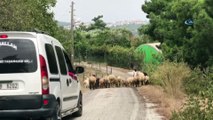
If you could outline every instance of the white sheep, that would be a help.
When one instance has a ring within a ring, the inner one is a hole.
[[[137,71],[136,73],[135,80],[137,80],[136,86],[139,86],[145,84],[145,76],[143,72]]]
[[[145,84],[148,84],[149,82],[149,76],[147,74],[145,77]]]
[[[125,82],[125,86],[128,87],[132,86],[135,78],[133,77],[128,77],[126,81]]]
[[[85,88],[89,88],[89,78],[86,78],[83,82],[83,84]]]

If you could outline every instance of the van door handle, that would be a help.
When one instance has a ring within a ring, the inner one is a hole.
[[[67,86],[69,86],[69,79],[66,80]]]

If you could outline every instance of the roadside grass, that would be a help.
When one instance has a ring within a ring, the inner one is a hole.
[[[191,70],[186,64],[182,63],[180,63],[165,61],[165,62],[158,66],[151,66],[146,68],[149,72],[151,85],[145,86],[140,87],[142,88],[138,88],[141,95],[145,96],[147,98],[153,103],[157,104],[157,112],[163,116],[166,118],[164,119],[170,119],[172,116],[174,112],[179,112],[184,105],[187,99],[187,95],[185,94],[184,81],[187,81],[191,75]]]
[[[166,61],[162,65],[158,66],[156,70],[152,71],[150,78],[152,86],[144,86],[140,89],[142,95],[147,96],[149,100],[157,104],[158,105],[157,110],[160,114],[166,117],[166,119],[177,120],[212,120],[213,118],[212,113],[213,115],[213,93],[212,95],[213,87],[213,66],[201,71],[198,67],[192,70],[185,64],[183,63],[170,62]],[[151,95],[150,93],[151,90]]]
[[[162,86],[156,85],[146,85],[148,86],[143,86],[139,88],[138,87],[139,94],[145,97],[149,100],[148,101],[157,105],[155,109],[156,109],[156,112],[163,116],[165,120],[171,119],[173,111],[177,111],[178,112],[182,108],[184,104],[186,99],[186,95],[183,93],[177,98],[175,98],[171,96],[167,93],[165,91]]]

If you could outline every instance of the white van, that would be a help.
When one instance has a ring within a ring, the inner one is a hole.
[[[74,69],[67,54],[62,46],[59,41],[50,36],[41,33],[33,32],[15,32],[0,32],[0,119],[13,117],[14,118],[23,118],[51,120],[60,120],[64,117],[73,114],[77,116],[82,116],[82,95],[79,82],[76,75],[84,72],[84,68],[79,66]]]

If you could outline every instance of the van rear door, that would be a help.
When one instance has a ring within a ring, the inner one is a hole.
[[[7,38],[0,38],[0,96],[15,95],[22,95],[37,94],[41,94],[41,82],[40,73],[38,69],[39,64],[38,59],[38,53],[36,41],[36,37],[35,36],[31,38],[26,38],[21,35],[21,33],[17,34],[16,33],[13,37],[13,34],[9,34]],[[18,36],[20,37],[15,37]]]

